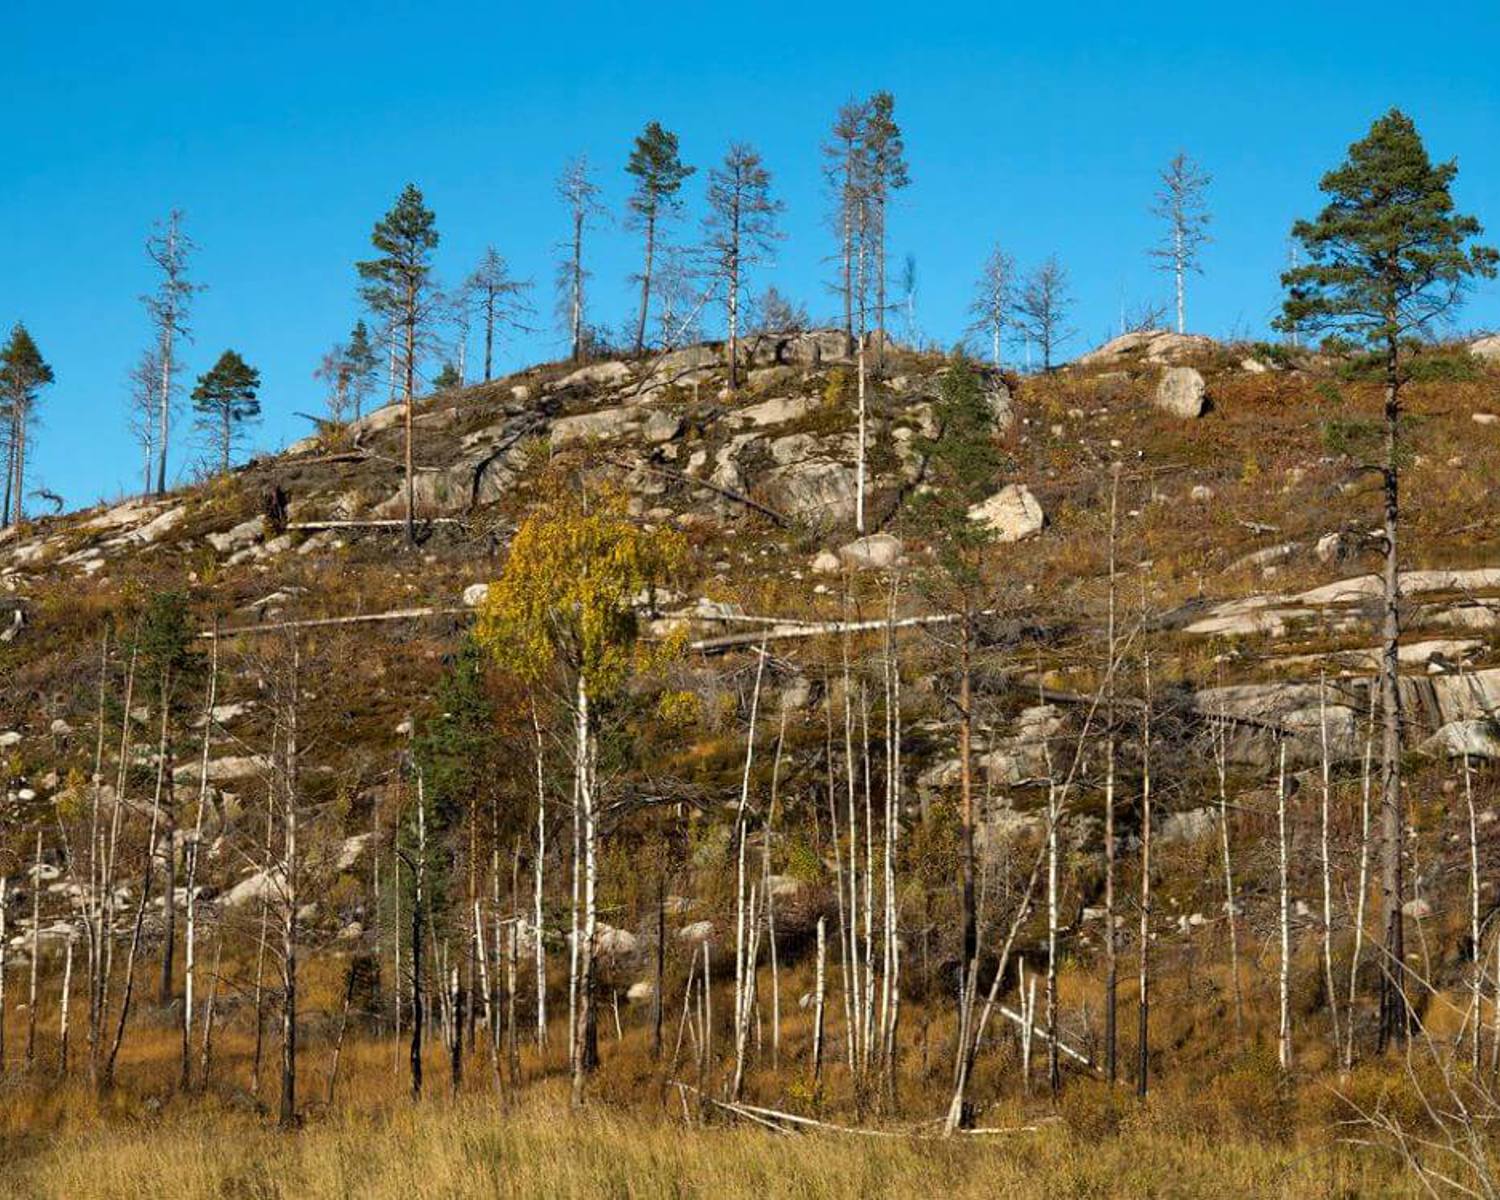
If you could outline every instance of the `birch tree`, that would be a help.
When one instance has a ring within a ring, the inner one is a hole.
[[[1148,252],[1162,270],[1171,273],[1174,282],[1177,332],[1184,333],[1186,328],[1186,277],[1192,273],[1201,273],[1200,252],[1210,240],[1207,229],[1211,219],[1205,195],[1212,179],[1185,152],[1179,151],[1160,173],[1160,186],[1151,212],[1164,223],[1162,241]]]
[[[757,152],[747,144],[732,142],[721,165],[710,170],[707,194],[708,214],[705,220],[706,246],[723,293],[728,333],[729,387],[737,389],[739,380],[738,343],[746,270],[767,260],[778,236],[774,223],[783,206],[770,195],[770,176]]]
[[[665,531],[646,533],[629,518],[622,496],[610,494],[585,500],[561,489],[548,505],[529,516],[515,535],[504,570],[481,605],[477,638],[497,662],[527,681],[538,681],[555,665],[563,669],[572,697],[574,795],[579,819],[582,866],[582,924],[575,943],[579,952],[576,1023],[571,1066],[574,1104],[582,1104],[587,1076],[594,1066],[597,1044],[595,991],[600,793],[596,771],[598,702],[616,692],[661,649],[642,645],[634,597],[668,578],[681,562],[685,547],[679,535]]]
[[[1399,573],[1401,435],[1409,340],[1455,311],[1473,280],[1495,276],[1500,253],[1475,241],[1483,232],[1477,219],[1456,212],[1450,188],[1457,175],[1457,162],[1433,163],[1412,120],[1395,108],[1375,121],[1366,137],[1350,146],[1346,160],[1324,176],[1319,185],[1329,201],[1315,221],[1298,220],[1292,231],[1308,262],[1282,274],[1288,293],[1277,325],[1284,330],[1338,332],[1356,339],[1381,358],[1384,372],[1384,429],[1379,471],[1383,504],[1383,553],[1379,686],[1382,723],[1380,756],[1381,910],[1384,967],[1381,973],[1379,1044],[1405,1040],[1410,1022],[1403,912],[1405,885],[1403,850],[1405,827],[1401,782],[1402,718],[1397,662],[1402,631]]]
[[[989,346],[991,363],[998,371],[1003,365],[1003,343],[1006,332],[1012,323],[1016,284],[1014,259],[997,243],[992,248],[982,268],[968,312],[973,319],[967,331],[985,339]]]
[[[425,204],[421,191],[413,184],[408,184],[390,211],[373,227],[372,243],[379,256],[356,264],[365,301],[390,324],[398,359],[404,408],[404,448],[405,534],[408,546],[415,544],[414,505],[413,415],[418,360],[423,347],[423,337],[441,297],[432,283],[432,255],[440,241],[433,212]]]

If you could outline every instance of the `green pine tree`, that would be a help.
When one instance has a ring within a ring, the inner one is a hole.
[[[970,519],[970,507],[995,490],[1006,461],[995,441],[994,419],[979,374],[965,358],[959,357],[943,376],[940,396],[933,409],[939,435],[918,443],[926,458],[925,486],[912,501],[909,529],[931,550],[932,566],[917,582],[938,608],[957,613],[959,672],[956,706],[959,714],[961,877],[965,971],[977,949],[977,905],[975,887],[974,807],[972,771],[973,665],[987,585],[983,569],[995,536],[989,525]]]
[[[637,138],[626,168],[627,172],[636,178],[636,188],[628,203],[634,222],[644,232],[644,267],[641,279],[641,296],[635,340],[635,352],[639,354],[644,346],[658,224],[679,205],[678,194],[684,182],[696,169],[681,162],[677,136],[652,120]]]
[[[426,207],[422,193],[414,184],[408,184],[391,210],[373,227],[372,243],[379,257],[355,264],[363,284],[362,295],[373,311],[385,318],[396,337],[403,380],[403,400],[405,408],[405,526],[407,545],[415,545],[414,508],[413,409],[417,360],[424,330],[432,315],[435,293],[431,280],[432,256],[439,242],[434,213]]]
[[[1404,889],[1403,838],[1405,825],[1400,776],[1402,732],[1397,670],[1400,634],[1398,557],[1401,397],[1406,375],[1405,342],[1456,310],[1473,278],[1494,276],[1498,253],[1473,241],[1483,232],[1477,219],[1456,212],[1450,189],[1457,174],[1457,162],[1433,163],[1411,118],[1394,109],[1375,121],[1366,137],[1350,146],[1347,159],[1320,180],[1328,202],[1316,220],[1295,222],[1292,233],[1306,253],[1307,262],[1281,276],[1288,293],[1278,325],[1284,329],[1336,333],[1362,342],[1383,359],[1385,376],[1383,479],[1385,561],[1380,686],[1382,717],[1381,783],[1383,960],[1389,967],[1381,972],[1380,1045],[1405,1038],[1409,1024],[1402,907]]]
[[[347,396],[353,411],[353,419],[360,420],[364,402],[372,390],[378,368],[378,359],[370,340],[366,323],[362,319],[357,321],[351,332],[344,354],[344,365],[347,372]]]
[[[191,398],[198,420],[198,426],[208,438],[219,460],[221,472],[228,473],[233,451],[243,438],[245,425],[258,419],[261,410],[257,394],[260,384],[260,371],[250,366],[235,350],[227,349],[208,372],[200,376]]]
[[[54,382],[53,370],[43,359],[33,338],[23,324],[17,322],[0,353],[0,434],[6,450],[6,468],[3,503],[0,507],[0,527],[16,524],[22,519],[27,443],[36,403],[41,388]]]

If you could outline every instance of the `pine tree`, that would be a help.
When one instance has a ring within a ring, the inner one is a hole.
[[[894,119],[895,99],[889,91],[875,92],[868,103],[862,142],[865,161],[864,173],[869,187],[870,225],[868,233],[873,243],[876,322],[878,341],[877,355],[880,362],[884,362],[886,334],[887,294],[886,248],[887,212],[891,193],[909,185],[910,179],[901,129]]]
[[[940,432],[934,439],[924,439],[920,448],[927,460],[927,486],[914,498],[909,517],[912,532],[932,549],[932,566],[918,582],[941,608],[962,614],[957,627],[959,670],[957,705],[959,722],[962,948],[963,996],[970,996],[978,937],[974,834],[975,812],[972,764],[973,706],[973,661],[986,585],[982,566],[996,536],[988,525],[970,518],[970,507],[993,490],[1006,462],[994,439],[994,418],[977,371],[962,357],[944,374],[934,416]]]
[[[226,349],[209,372],[200,376],[191,398],[200,429],[208,439],[224,473],[228,472],[233,451],[243,438],[245,424],[258,419],[261,410],[257,394],[260,383],[260,372],[251,366],[234,350]]]
[[[404,415],[405,534],[408,545],[415,545],[414,502],[413,411],[418,357],[427,324],[431,317],[436,293],[431,281],[432,255],[439,242],[434,213],[426,207],[422,193],[414,184],[408,184],[391,210],[373,227],[372,242],[380,257],[355,264],[360,278],[364,281],[363,296],[372,309],[389,321],[398,336]]]
[[[361,319],[355,323],[343,353],[344,364],[347,370],[347,397],[354,421],[361,418],[364,403],[373,389],[378,362],[365,321]]]
[[[707,249],[723,287],[728,329],[729,387],[738,387],[738,337],[746,268],[765,260],[778,236],[774,222],[783,205],[770,196],[770,176],[757,152],[744,143],[731,144],[722,165],[711,170],[707,195],[709,210],[705,223]]]
[[[1350,146],[1346,160],[1323,177],[1319,186],[1329,201],[1316,219],[1296,221],[1292,232],[1308,261],[1281,276],[1288,293],[1278,325],[1284,330],[1333,331],[1357,339],[1383,358],[1385,379],[1383,480],[1384,554],[1380,689],[1382,716],[1381,773],[1382,907],[1385,969],[1381,973],[1380,1044],[1406,1038],[1409,1022],[1402,908],[1404,889],[1403,845],[1405,825],[1400,780],[1402,725],[1397,674],[1401,624],[1398,555],[1401,414],[1407,340],[1454,311],[1475,277],[1494,277],[1500,258],[1495,249],[1475,244],[1483,229],[1477,219],[1456,212],[1450,189],[1458,171],[1455,160],[1434,165],[1411,118],[1394,109],[1375,121],[1366,137]]]
[[[6,454],[6,472],[3,503],[0,507],[0,527],[18,524],[23,516],[26,458],[29,434],[40,389],[54,382],[54,371],[44,360],[33,338],[23,324],[17,322],[0,353],[0,421],[4,427]]]
[[[867,127],[868,103],[851,99],[839,108],[829,136],[822,149],[825,160],[824,173],[835,203],[831,220],[839,239],[839,280],[836,286],[842,305],[842,322],[847,344],[852,348],[854,339],[855,277],[854,263],[857,243],[865,225],[867,191],[864,180],[865,157],[862,150],[862,141]]]
[[[643,351],[651,290],[653,264],[659,227],[664,220],[675,212],[680,203],[678,197],[682,184],[696,169],[681,162],[677,136],[652,120],[637,138],[626,168],[627,173],[636,178],[636,187],[628,203],[634,226],[644,233],[644,264],[641,276],[641,296],[634,345],[637,355]]]

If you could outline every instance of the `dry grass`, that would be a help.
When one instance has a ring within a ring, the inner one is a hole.
[[[251,1114],[209,1106],[144,1121],[100,1125],[64,1139],[7,1148],[6,1195],[33,1197],[273,1198],[526,1196],[531,1197],[918,1197],[1147,1196],[1336,1197],[1410,1194],[1382,1161],[1363,1161],[1336,1150],[1224,1140],[1160,1129],[1149,1117],[1108,1137],[1055,1120],[1028,1132],[953,1140],[827,1135],[787,1138],[748,1128],[712,1127],[688,1131],[667,1118],[600,1107],[569,1115],[561,1087],[544,1085],[511,1105],[478,1098],[339,1114],[287,1136]]]

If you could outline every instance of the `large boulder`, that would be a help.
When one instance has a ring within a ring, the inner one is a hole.
[[[812,397],[777,397],[738,410],[734,415],[741,423],[755,427],[771,426],[801,419],[816,410],[821,401]]]
[[[551,426],[550,439],[554,448],[592,440],[607,440],[619,437],[634,429],[641,416],[637,410],[626,407],[615,407],[558,419]]]
[[[876,533],[858,539],[839,548],[838,555],[843,564],[854,570],[881,570],[891,567],[900,559],[903,549],[901,540],[887,533]]]
[[[1500,364],[1500,334],[1492,334],[1478,339],[1471,343],[1469,349],[1471,354],[1488,362]]]
[[[356,439],[365,434],[380,432],[394,427],[402,422],[404,415],[404,403],[399,402],[381,407],[348,424],[345,431],[352,438]]]
[[[1217,343],[1205,335],[1183,334],[1162,330],[1138,330],[1126,333],[1083,355],[1076,362],[1085,366],[1119,363],[1131,359],[1140,359],[1150,363],[1172,363],[1210,352],[1217,348]]]
[[[826,528],[851,522],[855,514],[857,482],[855,470],[845,464],[822,459],[810,459],[791,463],[770,470],[760,479],[760,488],[767,502],[782,513],[815,526]]]
[[[1008,430],[1014,423],[1015,417],[1012,394],[1008,386],[997,374],[988,380],[985,389],[985,398],[996,428],[1003,432]]]
[[[629,377],[630,369],[623,361],[607,361],[587,365],[579,368],[558,380],[552,386],[553,391],[575,386],[613,386],[624,382]]]
[[[1025,485],[1011,484],[984,501],[971,507],[968,512],[969,519],[987,527],[999,542],[1012,543],[1034,536],[1045,526],[1045,515],[1038,501]]]
[[[1183,419],[1194,419],[1200,417],[1207,407],[1207,385],[1201,373],[1190,367],[1170,367],[1163,373],[1154,395],[1154,401],[1157,407],[1174,416]]]

